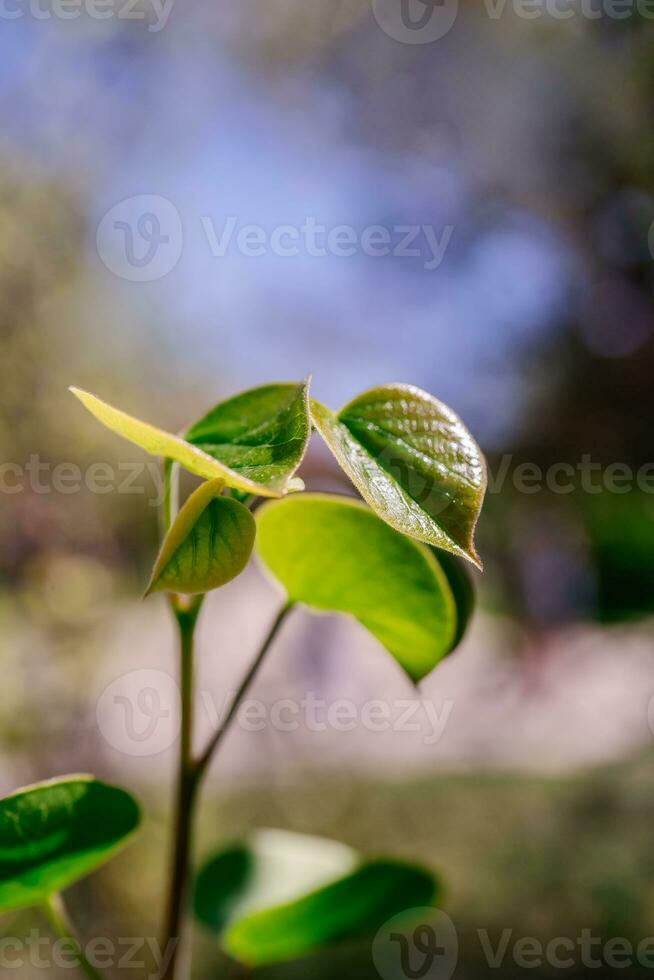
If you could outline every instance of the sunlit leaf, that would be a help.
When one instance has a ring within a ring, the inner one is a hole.
[[[290,602],[303,603],[313,609],[351,614],[381,642],[414,681],[421,680],[452,649],[457,631],[456,605],[445,574],[429,548],[396,532],[361,503],[347,498],[312,494],[304,494],[265,504],[258,512],[257,554],[285,590]]]
[[[474,531],[486,489],[486,467],[481,451],[461,420],[446,406],[427,393],[413,386],[391,384],[372,389],[357,397],[336,415],[316,401],[310,403],[313,421],[338,462],[366,501],[379,516],[394,528],[420,541],[465,557],[481,569],[481,562],[474,548]]]
[[[72,392],[99,421],[112,431],[140,447],[150,454],[175,461],[192,473],[207,479],[223,479],[226,485],[248,493],[271,497],[280,496],[282,492],[262,485],[242,474],[233,471],[198,447],[181,438],[135,418],[113,407],[87,392],[71,387]]]
[[[242,572],[252,552],[256,530],[254,518],[248,509],[235,499],[219,496],[224,486],[222,479],[204,482],[187,500],[166,534],[146,594],[158,591],[171,591],[189,594],[201,594],[224,585]]]
[[[352,850],[335,842],[275,831],[262,831],[247,842],[230,848],[212,858],[201,871],[196,888],[195,906],[197,917],[207,926],[221,935],[221,946],[234,958],[250,966],[259,966],[291,960],[342,941],[373,936],[386,921],[405,910],[430,904],[439,894],[439,884],[431,873],[415,866],[388,860],[364,861]]]
[[[276,490],[299,489],[302,481],[286,486],[302,461],[310,434],[308,381],[301,383],[273,384],[249,390],[219,404],[185,433],[186,440],[235,472],[258,484]]]
[[[140,810],[134,799],[123,790],[103,784],[88,776],[70,776],[22,789],[0,801],[0,912],[41,904],[51,895],[65,888],[102,865],[125,845],[140,823]]]

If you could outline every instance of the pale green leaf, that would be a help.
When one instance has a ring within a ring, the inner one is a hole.
[[[242,474],[235,472],[196,446],[179,437],[135,418],[113,407],[87,392],[71,386],[72,392],[96,418],[112,431],[143,449],[150,454],[175,461],[192,473],[207,479],[223,479],[226,485],[250,494],[273,497],[282,495],[280,491],[262,485]]]
[[[195,915],[206,926],[220,935],[221,946],[234,958],[250,966],[260,966],[292,960],[340,942],[372,937],[385,922],[404,911],[432,903],[440,892],[439,883],[432,873],[412,865],[390,860],[365,861],[355,852],[337,842],[278,831],[260,831],[247,841],[229,847],[209,860],[199,873],[195,894]]]
[[[280,491],[301,489],[301,481],[289,482],[302,461],[310,434],[308,396],[309,380],[301,383],[272,384],[249,390],[219,404],[187,431],[183,438],[235,472],[260,485]]]
[[[457,631],[457,613],[454,598],[445,575],[429,548],[395,531],[362,504],[354,500],[317,494],[304,494],[265,504],[258,512],[257,553],[268,569],[284,588],[290,603],[302,603],[315,610],[340,612],[352,615],[382,643],[414,681],[418,681],[429,673],[453,647]]]
[[[445,405],[429,394],[413,386],[390,384],[370,390],[354,399],[337,415],[314,400],[311,404],[312,420],[338,462],[366,501],[379,516],[394,528],[420,541],[465,557],[478,567],[482,567],[474,545],[474,532],[486,489],[486,467],[481,451],[461,420]]]
[[[102,865],[126,844],[140,824],[140,810],[134,799],[123,790],[98,782],[90,776],[80,775],[61,778],[22,789],[0,801],[0,912],[41,904],[53,894],[67,887]]]
[[[202,594],[229,582],[243,571],[252,552],[256,529],[254,518],[248,509],[235,499],[219,496],[225,484],[223,480],[214,480],[202,484],[187,500],[169,529],[163,542],[146,595],[158,591],[171,591],[188,594]]]

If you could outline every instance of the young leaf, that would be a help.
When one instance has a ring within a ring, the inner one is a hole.
[[[224,874],[233,862],[234,848],[213,858],[200,873],[196,893],[195,909],[199,920],[221,934],[221,945],[232,957],[249,966],[256,967],[292,960],[338,942],[372,936],[390,918],[412,908],[429,905],[439,893],[439,884],[431,873],[411,865],[389,860],[362,862],[354,852],[336,843],[298,835],[266,831],[240,847],[242,873],[234,878]]]
[[[171,591],[189,594],[202,594],[225,584],[242,572],[252,552],[256,530],[254,518],[248,509],[235,499],[219,496],[224,486],[223,480],[213,480],[204,483],[188,498],[167,533],[158,556],[146,594],[158,591]]]
[[[186,432],[184,439],[232,470],[261,485],[280,491],[299,487],[299,482],[289,488],[288,483],[303,459],[311,431],[308,401],[309,381],[299,383],[273,384],[249,390],[218,405]]]
[[[199,448],[181,438],[135,418],[113,407],[87,392],[71,386],[71,391],[93,415],[109,429],[129,441],[137,445],[152,455],[176,461],[187,470],[206,479],[223,479],[226,485],[251,494],[272,497],[281,496],[282,491],[270,488],[232,470]]]
[[[456,606],[446,576],[428,548],[396,532],[362,504],[353,500],[317,494],[304,494],[265,504],[258,512],[257,554],[286,591],[289,601],[302,603],[316,610],[350,613],[381,642],[415,682],[426,676],[452,648],[457,630]]]
[[[125,845],[140,823],[140,810],[134,799],[124,791],[83,775],[66,777],[24,788],[0,801],[0,912],[41,904],[53,894],[67,887],[103,864]]]
[[[481,569],[481,562],[475,550],[473,536],[486,488],[486,468],[481,450],[461,421],[449,408],[427,393],[413,386],[390,384],[367,391],[353,400],[337,415],[314,400],[311,404],[312,420],[338,462],[371,508],[392,527],[418,540],[464,557]]]

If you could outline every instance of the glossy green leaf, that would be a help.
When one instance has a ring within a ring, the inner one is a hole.
[[[88,775],[66,777],[24,788],[0,801],[0,912],[41,904],[51,895],[67,887],[103,864],[125,845],[140,823],[140,810],[134,799],[126,791],[98,782]]]
[[[221,945],[232,957],[250,966],[260,966],[292,960],[338,942],[373,936],[387,920],[408,909],[429,905],[439,894],[439,885],[433,874],[414,866],[390,860],[364,861],[352,850],[334,842],[276,831],[262,831],[246,843],[232,847],[211,859],[201,871],[196,888],[195,907],[198,918],[211,929],[221,934]]]
[[[151,455],[162,457],[176,462],[192,473],[207,479],[223,479],[226,485],[251,494],[273,497],[280,496],[281,491],[262,485],[242,474],[234,471],[198,447],[181,438],[135,418],[113,407],[87,392],[71,386],[71,391],[96,418],[112,431],[143,449]]]
[[[224,585],[242,572],[248,561],[254,545],[256,526],[253,516],[245,506],[232,498],[219,496],[224,486],[223,480],[212,480],[204,483],[189,497],[166,534],[146,594],[158,591],[171,591],[188,594],[201,594]]]
[[[428,548],[396,532],[362,504],[354,500],[317,494],[304,494],[265,504],[258,512],[257,553],[269,570],[285,589],[290,602],[302,603],[316,610],[341,612],[352,615],[376,637],[415,682],[427,675],[452,648],[457,630],[456,605],[444,572]]]
[[[258,484],[280,491],[288,489],[288,483],[299,466],[305,453],[311,431],[308,402],[308,381],[301,383],[273,384],[249,390],[219,404],[185,433],[186,440],[235,472]],[[301,481],[296,480],[289,488],[301,488]]]
[[[429,394],[413,386],[390,384],[370,390],[354,399],[337,415],[315,401],[310,404],[313,421],[338,462],[366,501],[379,516],[394,528],[420,541],[465,557],[478,567],[482,567],[474,546],[474,531],[486,490],[486,467],[481,451],[461,420],[445,405]]]

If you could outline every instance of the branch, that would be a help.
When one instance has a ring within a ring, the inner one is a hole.
[[[226,716],[211,739],[204,752],[200,755],[195,764],[195,777],[198,782],[203,778],[215,752],[223,740],[245,696],[258,673],[268,651],[276,637],[287,616],[294,607],[294,603],[287,603],[279,611],[252,665],[237,692]]]

